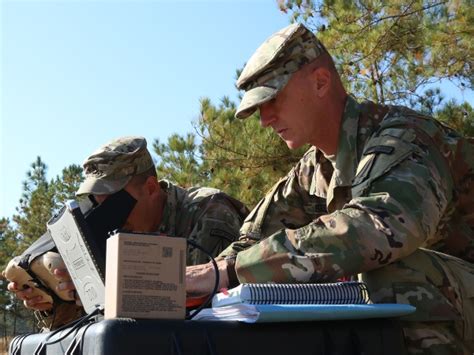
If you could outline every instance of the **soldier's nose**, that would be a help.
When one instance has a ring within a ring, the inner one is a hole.
[[[262,126],[263,127],[267,127],[273,122],[277,119],[272,108],[272,106],[271,102],[268,102],[268,103],[261,104],[259,108],[260,116],[260,122]]]

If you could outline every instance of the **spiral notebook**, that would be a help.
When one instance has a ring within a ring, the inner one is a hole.
[[[192,320],[239,321],[247,323],[264,322],[320,321],[325,320],[360,319],[391,317],[403,316],[416,311],[415,307],[405,304],[372,304],[366,283],[361,282],[339,282],[323,284],[242,284],[232,289],[221,292],[215,295],[212,302],[212,308],[201,310]]]
[[[353,304],[366,304],[370,303],[369,292],[365,283],[353,281],[354,282],[343,282],[319,284],[242,284],[232,289],[217,294],[213,297],[212,304],[213,308],[242,303],[247,304]]]

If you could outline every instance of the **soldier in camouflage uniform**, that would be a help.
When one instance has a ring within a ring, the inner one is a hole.
[[[193,187],[186,189],[177,186],[166,180],[157,181],[155,167],[150,154],[146,148],[146,140],[141,137],[122,137],[107,144],[87,158],[83,165],[86,177],[76,194],[80,196],[93,194],[100,203],[106,196],[124,188],[137,199],[137,203],[124,228],[135,232],[158,232],[165,235],[186,238],[195,242],[211,253],[215,257],[239,236],[239,229],[248,211],[243,204],[217,189],[205,187]],[[200,250],[190,247],[187,259],[187,265],[193,265],[208,261],[208,257]],[[147,202],[146,193],[152,195],[151,200]],[[145,199],[139,198],[145,194]]]
[[[345,92],[331,57],[316,37],[302,25],[294,24],[276,33],[264,42],[248,62],[236,85],[246,91],[235,117],[246,118],[259,108],[262,125],[272,127],[292,149],[309,142],[312,146],[296,166],[268,192],[246,219],[241,230],[241,238],[220,255],[226,259],[219,262],[222,279],[221,286],[233,286],[234,282],[330,282],[357,275],[368,284],[373,301],[377,303],[389,302],[408,303],[417,307],[416,313],[402,319],[407,348],[410,354],[472,354],[474,347],[474,142],[436,121],[404,107],[378,105],[370,102],[359,103]],[[209,264],[187,268],[187,289],[193,292],[209,292],[213,273]]]
[[[157,181],[155,167],[151,156],[146,147],[146,140],[142,137],[122,137],[108,143],[89,156],[83,164],[86,177],[76,194],[79,196],[92,195],[99,204],[110,195],[124,189],[137,201],[123,228],[134,232],[156,232],[169,236],[186,238],[195,242],[215,257],[234,241],[238,239],[240,227],[249,210],[241,203],[217,189],[202,187],[182,188],[164,180]],[[19,291],[14,283],[10,283],[9,290],[16,292],[17,296],[25,301],[25,305],[29,308],[43,311],[51,308],[51,304],[42,303],[40,299],[28,297],[32,290]],[[200,250],[190,246],[188,250],[187,265],[203,263],[210,259]],[[57,270],[56,274],[63,281],[58,286],[64,289],[75,290],[66,271]]]

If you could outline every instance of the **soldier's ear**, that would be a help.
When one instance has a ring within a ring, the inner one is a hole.
[[[327,95],[330,90],[332,79],[332,74],[327,68],[323,67],[316,67],[310,74],[313,86],[313,89],[317,97],[321,98]]]
[[[150,195],[152,195],[159,194],[160,190],[160,187],[157,178],[153,176],[149,176],[146,181],[145,184],[146,192]]]

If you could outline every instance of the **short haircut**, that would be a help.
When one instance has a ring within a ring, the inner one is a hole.
[[[338,74],[338,72],[333,59],[331,55],[327,52],[323,52],[323,53],[310,63],[307,64],[306,67],[308,70],[312,70],[320,67],[324,67],[328,69],[330,71]]]
[[[157,178],[157,175],[155,166],[152,166],[151,168],[137,175],[133,176],[133,178],[129,182],[136,186],[138,185],[141,185],[145,183],[149,177],[153,177]]]

